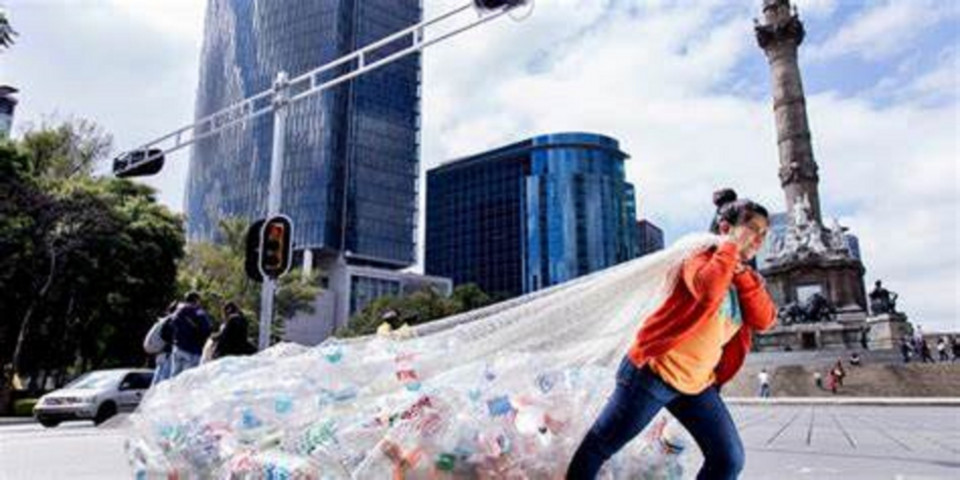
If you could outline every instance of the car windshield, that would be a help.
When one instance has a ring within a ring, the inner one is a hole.
[[[116,383],[123,376],[124,372],[108,371],[106,372],[103,371],[99,372],[90,372],[81,376],[63,388],[82,389],[98,389],[106,387],[112,383]]]

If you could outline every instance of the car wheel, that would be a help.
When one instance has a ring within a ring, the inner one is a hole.
[[[94,424],[99,425],[115,415],[116,415],[117,411],[116,405],[112,402],[106,402],[100,406],[94,418]]]
[[[47,428],[52,428],[57,426],[61,423],[60,422],[59,420],[44,418],[37,419],[41,425]]]

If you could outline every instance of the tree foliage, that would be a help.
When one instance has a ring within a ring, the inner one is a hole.
[[[182,219],[157,202],[153,189],[121,179],[91,177],[93,166],[108,155],[112,139],[93,124],[79,119],[51,127],[47,125],[28,131],[20,141],[0,144],[0,311],[0,364],[11,364],[18,374],[36,379],[36,372],[54,372],[62,379],[69,369],[82,370],[101,367],[142,365],[146,360],[141,347],[143,335],[175,294],[176,263],[182,257],[184,244]]]
[[[479,308],[493,303],[493,299],[474,284],[465,284],[455,288],[450,297],[446,297],[433,288],[424,289],[407,296],[397,297],[389,296],[376,299],[355,315],[337,335],[343,337],[349,337],[373,334],[384,321],[388,321],[395,328],[403,324],[412,326]]]

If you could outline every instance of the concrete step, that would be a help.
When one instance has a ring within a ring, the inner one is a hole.
[[[846,376],[836,395],[846,397],[960,397],[960,362],[927,364],[914,363],[906,364],[891,362],[882,363],[865,360],[863,366],[853,367],[844,361]],[[810,365],[767,365],[755,362],[744,367],[723,389],[724,395],[734,397],[747,397],[756,396],[758,390],[757,375],[763,367],[770,373],[772,392],[775,397],[826,397],[835,395],[828,390],[816,388],[814,381],[814,372],[819,372],[822,376],[824,386],[828,385],[828,372],[833,363],[814,363]]]

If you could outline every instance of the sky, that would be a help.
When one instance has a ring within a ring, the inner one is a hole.
[[[728,186],[778,212],[785,203],[777,176],[778,161],[767,63],[752,34],[753,18],[760,16],[760,0],[536,0],[533,8],[431,47],[423,57],[422,169],[546,132],[585,131],[614,136],[629,155],[627,177],[638,189],[638,215],[664,228],[668,242],[706,227],[712,213],[711,192]],[[898,306],[928,331],[960,330],[960,170],[960,0],[795,0],[808,33],[799,53],[825,218],[835,217],[859,237],[868,286],[877,278],[902,296]],[[192,122],[205,6],[204,0],[0,0],[19,35],[13,48],[0,54],[0,82],[21,89],[13,132],[48,121],[76,116],[92,119],[113,134],[117,151],[127,150]],[[182,212],[188,154],[172,154],[162,174],[144,181],[157,188],[160,201]],[[465,0],[423,0],[427,18],[463,4]]]

